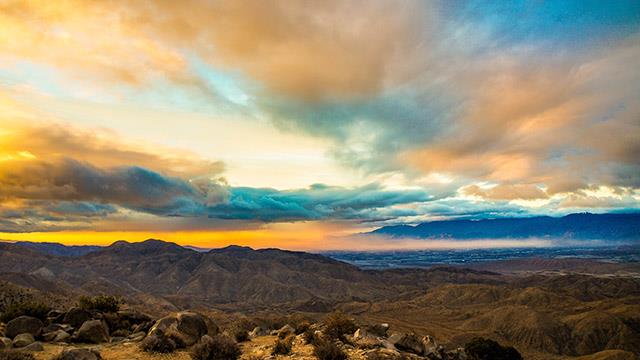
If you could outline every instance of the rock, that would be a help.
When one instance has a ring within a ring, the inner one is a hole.
[[[28,333],[34,336],[40,335],[43,325],[42,321],[36,318],[28,316],[20,316],[8,322],[6,326],[5,335],[10,338],[15,338],[19,334]]]
[[[81,342],[96,343],[109,342],[109,332],[106,324],[100,320],[90,320],[85,322],[84,322],[78,331],[77,336],[77,340]]]
[[[4,337],[0,337],[0,350],[5,349],[11,348],[12,346],[12,341],[10,338]]]
[[[66,313],[64,317],[62,323],[69,324],[75,328],[77,328],[87,321],[91,319],[91,313],[83,309],[77,307],[73,307]]]
[[[211,331],[217,330],[217,326],[209,324],[207,323],[211,323],[207,318],[200,314],[192,312],[179,312],[179,313],[167,316],[158,320],[149,331],[148,335],[155,335],[159,333],[166,334],[170,333],[174,336],[178,337],[185,346],[190,346],[196,343],[203,335],[207,335]]]
[[[125,337],[117,336],[113,336],[112,338],[111,336],[111,341],[109,342],[114,343],[116,343],[121,342],[127,339]]]
[[[380,347],[385,347],[382,339],[370,334],[365,330],[363,328],[359,328],[350,339],[353,344],[357,347],[363,349],[370,349]]]
[[[146,337],[146,333],[144,332],[136,332],[138,333],[134,333],[128,336],[128,339],[133,342],[137,342],[141,341]]]
[[[382,324],[378,324],[367,326],[366,329],[369,333],[375,336],[382,337],[387,337],[387,334],[390,327],[389,324],[385,323],[380,323]]]
[[[260,336],[264,336],[268,334],[268,331],[258,326],[257,326],[249,333],[249,337],[252,338],[258,337]]]
[[[42,328],[42,333],[44,334],[48,333],[52,333],[58,330],[62,330],[64,325],[56,323],[52,323]]]
[[[276,334],[278,337],[283,339],[289,335],[294,334],[295,334],[295,330],[291,325],[287,324],[277,330]]]
[[[376,350],[371,350],[365,353],[367,359],[392,360],[403,359],[403,358],[400,353],[396,350],[386,349],[374,349]]]
[[[71,335],[67,332],[63,330],[59,330],[56,335],[55,338],[51,341],[60,343],[61,342],[67,342],[71,337]]]
[[[416,334],[412,333],[398,336],[393,335],[388,339],[396,348],[400,350],[410,352],[419,355],[421,355],[425,353],[424,345],[421,338],[419,338]]]
[[[36,341],[33,335],[29,333],[24,333],[16,336],[13,341],[13,347],[17,348],[21,348],[26,346]]]
[[[37,352],[44,351],[44,349],[42,343],[38,341],[36,341],[24,347],[23,346],[23,350],[33,352]]]
[[[41,337],[43,341],[48,342],[54,341],[53,340],[57,334],[57,329],[56,331],[48,332],[44,332]]]
[[[61,315],[63,314],[63,312],[58,310],[50,310],[47,314],[47,318],[56,318]]]
[[[452,350],[446,353],[446,359],[451,360],[467,360],[468,358],[465,351],[465,349],[461,347],[456,348],[458,349]]]
[[[102,359],[99,352],[93,349],[81,348],[75,348],[73,349],[65,349],[59,356],[56,360],[100,360]]]
[[[121,319],[129,321],[132,324],[139,324],[152,321],[151,317],[141,312],[133,310],[122,310],[117,312],[117,314]]]
[[[122,338],[129,336],[130,334],[129,330],[125,329],[119,329],[111,333],[111,336],[114,337],[124,337]]]
[[[424,354],[425,356],[430,355],[441,355],[439,350],[439,346],[431,336],[428,335],[422,338],[422,342],[424,350]]]
[[[147,333],[151,328],[154,324],[155,323],[151,321],[148,321],[132,326],[131,332],[133,333],[142,332]]]

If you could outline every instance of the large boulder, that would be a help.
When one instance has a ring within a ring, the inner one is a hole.
[[[370,325],[364,328],[369,333],[375,336],[380,337],[387,337],[387,333],[390,327],[388,323],[382,323],[378,324]]]
[[[63,342],[67,342],[70,340],[71,336],[70,334],[63,330],[58,330],[55,337],[52,340],[52,342],[60,343]]]
[[[29,333],[24,333],[16,336],[13,341],[13,347],[17,348],[21,348],[26,346],[35,342],[35,339],[33,335]]]
[[[31,334],[33,336],[37,336],[41,333],[43,326],[42,321],[36,318],[28,316],[21,316],[12,320],[7,323],[5,333],[6,337],[13,338],[20,334],[27,333]]]
[[[109,342],[109,331],[106,325],[103,321],[99,320],[90,320],[85,322],[84,322],[78,331],[77,337],[78,342],[97,343]]]
[[[22,350],[32,352],[37,352],[44,351],[44,348],[41,342],[37,341],[34,342],[22,348]]]
[[[176,338],[186,346],[190,346],[194,344],[203,336],[212,332],[212,322],[204,316],[194,312],[179,312],[160,319],[155,323],[149,331],[149,336],[162,335],[166,335]],[[217,332],[217,327],[214,326]]]
[[[92,318],[91,313],[81,308],[77,307],[74,307],[68,310],[62,321],[65,324],[70,324],[72,327],[77,328],[81,326],[84,323]]]
[[[402,351],[410,352],[419,355],[425,354],[425,347],[423,341],[420,337],[413,333],[409,334],[394,334],[387,339],[398,349]]]
[[[56,358],[59,360],[100,360],[102,359],[100,354],[97,350],[85,348],[75,348],[73,349],[66,349]]]
[[[7,349],[12,347],[12,340],[6,337],[0,337],[0,350]]]
[[[287,324],[286,324],[276,331],[276,335],[280,338],[283,339],[290,335],[295,335],[295,330],[291,325]]]

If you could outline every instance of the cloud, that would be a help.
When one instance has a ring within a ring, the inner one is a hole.
[[[3,215],[2,231],[55,231],[65,229],[83,229],[91,224],[146,216],[196,218],[216,223],[216,219],[252,222],[283,222],[307,220],[339,220],[372,221],[404,212],[393,206],[431,200],[424,190],[388,190],[376,184],[350,188],[317,184],[304,189],[284,190],[229,186],[222,177],[222,164],[195,157],[191,154],[178,151],[162,155],[129,145],[124,141],[109,140],[106,134],[66,128],[56,123],[2,121],[0,129],[0,211]],[[184,220],[188,224],[195,225],[191,220]]]
[[[360,187],[348,188],[327,186],[322,184],[317,184],[305,189],[280,191],[273,189],[247,188],[231,188],[228,200],[224,203],[216,204],[208,208],[207,212],[210,217],[228,219],[237,219],[271,221],[284,221],[329,219],[376,220],[381,214],[378,210],[401,204],[406,204],[423,202],[431,199],[424,190],[386,190],[375,184]]]
[[[540,188],[534,185],[526,185],[518,184],[514,185],[504,184],[500,184],[486,189],[476,185],[472,185],[462,188],[461,190],[465,195],[478,196],[484,198],[495,200],[508,200],[519,199],[526,200],[543,199],[548,198],[548,195]]]

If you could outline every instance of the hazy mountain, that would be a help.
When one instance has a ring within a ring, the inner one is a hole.
[[[46,254],[58,256],[81,256],[94,251],[98,250],[102,248],[101,246],[85,245],[64,245],[59,243],[43,242],[38,242],[18,241],[20,242],[15,242],[15,244],[26,247],[28,247],[41,253]]]
[[[525,238],[540,237],[585,240],[631,241],[640,240],[640,214],[598,214],[582,213],[580,214],[572,214],[557,218],[545,216],[524,218],[508,218],[473,220],[451,220],[427,222],[415,226],[405,225],[383,227],[373,231],[372,234],[385,235],[396,237],[472,239],[513,238]]]

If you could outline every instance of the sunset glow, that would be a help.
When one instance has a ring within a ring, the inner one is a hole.
[[[231,244],[306,250],[411,248],[426,246],[353,236],[382,226],[459,218],[478,219],[540,215],[558,216],[574,212],[637,212],[640,208],[640,7],[639,1],[489,1],[200,1],[42,1],[0,0],[0,239],[107,245],[117,240],[139,241],[152,237],[200,247],[218,247]],[[548,241],[523,243],[492,243],[499,246],[549,245]]]

